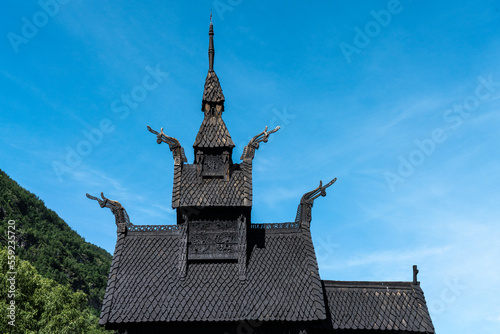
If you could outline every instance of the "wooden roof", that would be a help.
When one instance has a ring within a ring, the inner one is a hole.
[[[434,333],[434,328],[426,304],[423,292],[418,283],[408,282],[400,282],[324,281],[325,291],[325,297],[327,301],[329,318],[333,330],[363,330],[386,331],[398,331],[428,333]]]
[[[230,148],[234,148],[235,146],[234,142],[233,142],[225,123],[220,115],[219,116],[205,115],[193,145],[194,147],[207,148],[225,147]]]
[[[251,206],[252,196],[252,188],[251,177],[246,177],[251,174],[251,165],[247,164],[237,164],[233,165],[228,182],[221,179],[213,178],[198,179],[195,164],[185,164],[182,169],[174,177],[174,186],[172,202],[174,208],[181,207],[197,207],[218,206],[222,207]]]
[[[326,319],[326,309],[312,241],[308,229],[301,229],[298,223],[279,224],[253,224],[249,230],[249,253],[245,281],[238,278],[238,263],[227,261],[194,261],[188,264],[185,279],[179,275],[180,238],[178,226],[132,226],[119,236],[110,272],[110,276],[101,314],[100,323],[110,328],[126,323],[162,322],[233,321],[253,320],[268,321],[309,321]]]
[[[202,102],[212,102],[221,103],[225,101],[224,95],[217,76],[214,70],[209,70],[206,79],[204,89]]]

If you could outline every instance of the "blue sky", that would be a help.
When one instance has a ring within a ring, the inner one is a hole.
[[[8,1],[0,4],[1,53],[0,58],[0,168],[42,200],[88,241],[113,252],[117,231],[111,213],[85,197],[85,193],[103,193],[123,204],[134,224],[173,224],[175,215],[170,206],[174,161],[166,145],[159,145],[145,127],[149,125],[179,139],[191,164],[193,157],[192,145],[202,120],[201,99],[207,68],[209,12],[212,8],[215,36],[215,68],[226,98],[225,121],[235,143],[235,163],[249,139],[269,125],[283,127],[255,154],[253,222],[292,222],[301,194],[336,176],[339,180],[314,205],[312,231],[322,278],[337,280],[412,280],[412,264],[419,265],[420,277],[437,333],[498,333],[500,323],[497,284],[500,279],[500,207],[499,117],[500,96],[500,1],[382,1],[254,3],[242,0],[200,1],[41,1]]]

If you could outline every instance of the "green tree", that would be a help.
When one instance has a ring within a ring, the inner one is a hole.
[[[100,310],[106,286],[112,256],[103,249],[87,242],[73,230],[53,211],[47,208],[37,196],[24,189],[0,170],[0,232],[0,246],[7,244],[6,234],[7,221],[13,219],[16,223],[17,255],[23,260],[29,261],[37,270],[40,275],[53,280],[62,285],[69,285],[73,291],[82,291],[88,295],[88,305],[93,308],[92,313],[97,316]]]
[[[8,256],[7,250],[3,246],[0,250],[0,333],[59,333],[63,334],[84,333],[100,333],[107,332],[98,326],[98,318],[87,306],[88,296],[81,292],[75,292],[68,286],[59,284],[53,280],[40,276],[34,266],[27,261],[16,259],[15,269],[16,275],[9,275]],[[15,298],[8,297],[10,283],[6,278],[15,277]],[[8,317],[10,313],[10,300],[15,300],[15,320]]]

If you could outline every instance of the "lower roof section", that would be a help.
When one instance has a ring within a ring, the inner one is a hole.
[[[330,323],[334,332],[338,331],[348,333],[355,331],[361,333],[395,332],[400,333],[434,333],[434,328],[426,304],[423,292],[419,285],[412,282],[381,282],[323,281]]]
[[[295,223],[279,224],[253,224],[249,229],[248,258],[245,281],[238,278],[238,263],[227,261],[188,262],[186,276],[182,279],[179,274],[180,237],[176,226],[138,229],[119,235],[102,310],[100,323],[108,328],[117,328],[123,325],[138,323],[156,323],[262,321],[286,321],[290,322],[320,320],[327,319],[323,293],[309,229],[302,229]]]
[[[107,328],[129,333],[163,332],[167,327],[171,333],[213,332],[238,333],[372,333],[434,333],[434,329],[420,285],[412,282],[321,281],[309,229],[300,227],[299,223],[282,223],[278,224],[251,224],[248,233],[248,253],[246,279],[240,279],[237,261],[188,261],[186,275],[181,277],[179,267],[179,258],[181,246],[180,228],[176,225],[129,226],[126,233],[119,233],[99,323]]]

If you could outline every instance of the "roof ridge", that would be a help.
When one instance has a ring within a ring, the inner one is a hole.
[[[112,262],[109,273],[107,285],[105,295],[103,300],[99,322],[100,325],[104,325],[108,322],[113,303],[115,288],[117,284],[117,275],[119,271],[121,254],[124,246],[125,233],[119,233],[118,235]]]
[[[309,271],[312,279],[310,287],[315,298],[314,306],[316,307],[315,314],[318,318],[323,320],[327,318],[325,300],[323,293],[323,285],[320,278],[319,269],[311,234],[310,230],[307,226],[298,229],[302,232],[302,237],[304,244],[304,250],[306,253],[306,259]]]
[[[405,288],[409,290],[413,290],[413,282],[407,281],[350,281],[328,280],[323,280],[325,287],[332,287],[355,288],[387,288],[396,287],[401,288],[401,287]]]

